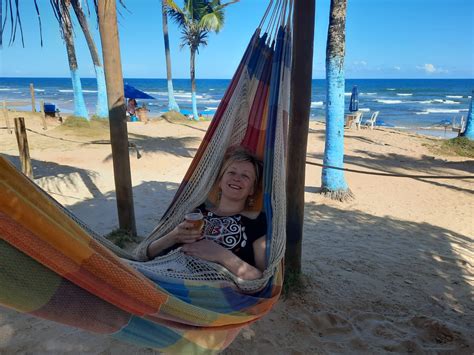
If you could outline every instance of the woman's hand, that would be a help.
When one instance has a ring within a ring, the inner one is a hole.
[[[232,257],[234,254],[220,245],[212,241],[208,240],[202,240],[191,244],[186,244],[182,246],[182,250],[185,254],[207,260],[213,262],[222,263],[228,256]]]
[[[175,244],[186,244],[193,243],[201,239],[202,239],[202,229],[193,228],[194,224],[184,221],[177,225],[171,233],[173,240]]]

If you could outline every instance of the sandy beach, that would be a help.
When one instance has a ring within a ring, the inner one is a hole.
[[[243,331],[223,354],[245,354],[420,353],[473,354],[474,345],[474,179],[435,179],[391,177],[346,172],[346,179],[355,197],[352,201],[344,203],[330,200],[319,194],[321,183],[321,167],[307,164],[303,252],[303,290],[286,299],[281,299],[272,312]],[[91,129],[69,129],[50,121],[48,130],[43,130],[39,117],[24,113],[36,182],[98,233],[107,234],[118,227],[109,134],[106,127]],[[138,234],[143,237],[150,233],[171,200],[210,122],[171,122],[157,118],[149,123],[129,123],[129,139],[138,146],[141,158],[131,149],[130,154]],[[346,130],[345,148],[347,168],[377,173],[459,176],[474,175],[474,159],[440,155],[429,148],[440,139],[387,129]],[[0,307],[0,354],[25,353],[145,354],[155,351],[22,314]],[[320,164],[324,153],[324,124],[311,122],[308,143],[308,161]],[[18,151],[15,135],[0,129],[0,153],[19,166]]]

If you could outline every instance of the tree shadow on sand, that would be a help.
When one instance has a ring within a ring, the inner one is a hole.
[[[147,236],[157,226],[160,219],[163,214],[169,206],[180,184],[169,182],[147,181],[133,188],[134,206],[136,222],[139,236]],[[115,190],[104,194],[99,198],[95,198],[87,199],[78,203],[68,206],[69,210],[93,230],[102,235],[106,234],[118,228],[118,220]],[[97,220],[96,224],[90,223]]]
[[[396,174],[426,175],[435,176],[458,176],[461,181],[463,176],[470,176],[474,175],[474,160],[467,160],[460,162],[448,161],[430,156],[425,155],[418,159],[404,155],[392,153],[388,154],[383,154],[358,150],[353,152],[363,156],[349,155],[345,155],[344,160],[346,164],[369,169],[381,172]],[[467,189],[456,185],[456,179],[434,180],[419,178],[413,178],[417,180],[434,185],[472,194],[474,193],[474,189]],[[323,154],[308,154],[307,157],[318,161],[323,161]],[[462,181],[473,181],[465,179]]]
[[[53,162],[31,159],[31,163],[33,168],[34,178],[39,179],[45,178],[46,179],[54,177],[60,177],[60,181],[53,182],[51,187],[56,190],[60,190],[65,187],[69,190],[75,190],[79,187],[77,183],[81,182],[86,186],[89,192],[93,197],[98,198],[103,196],[96,184],[95,179],[100,175],[96,172],[91,170],[83,169],[71,166],[58,164]],[[21,170],[21,165],[19,157],[3,154],[3,156],[9,160],[20,172]],[[50,194],[55,195],[56,193],[49,191]],[[78,174],[79,178],[75,178]]]
[[[190,147],[200,141],[200,138],[194,137],[153,137],[137,134],[129,134],[129,142],[134,144],[137,148],[140,154],[147,153],[163,153],[181,157],[187,157],[192,158],[197,150],[198,149]],[[112,159],[112,153],[103,160],[108,161]],[[130,153],[133,154],[133,148],[130,148]],[[95,143],[99,143],[97,140]]]
[[[302,294],[294,294],[288,299],[278,304],[272,312],[252,326],[254,333],[254,342],[241,337],[225,351],[225,355],[253,353],[255,342],[270,342],[268,350],[280,349],[280,353],[308,353],[308,345],[316,353],[440,353],[471,353],[474,345],[471,339],[474,309],[471,301],[473,272],[468,255],[472,239],[449,230],[426,223],[420,223],[370,215],[361,211],[345,210],[314,203],[306,203],[305,210],[302,267],[306,287]],[[460,251],[465,255],[462,259],[459,255]]]

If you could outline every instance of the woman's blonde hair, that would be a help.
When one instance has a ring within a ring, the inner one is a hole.
[[[261,181],[263,170],[263,164],[251,151],[244,147],[240,146],[235,146],[228,149],[224,157],[216,183],[218,184],[221,180],[225,172],[229,167],[231,165],[236,162],[248,162],[252,164],[254,168],[255,172],[254,191],[254,196],[260,189],[261,185]]]

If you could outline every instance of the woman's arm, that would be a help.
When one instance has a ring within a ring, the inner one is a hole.
[[[195,243],[183,245],[182,249],[186,254],[204,259],[210,261],[218,263],[225,267],[234,274],[242,279],[251,280],[257,279],[261,277],[265,266],[265,235],[255,241],[253,244],[255,259],[257,267],[252,266],[241,259],[231,251],[212,241],[208,240],[202,240]]]
[[[147,254],[150,259],[152,259],[159,255],[163,251],[175,245],[180,244],[184,244],[193,243],[202,238],[202,234],[201,230],[193,228],[193,224],[188,222],[184,221],[177,226],[170,232],[164,236],[154,241],[148,246],[147,250]]]

